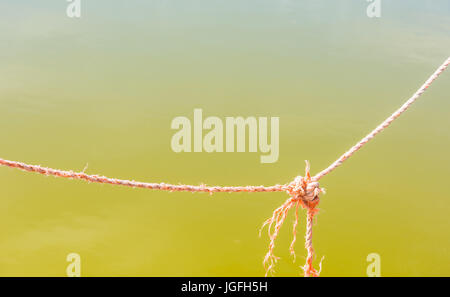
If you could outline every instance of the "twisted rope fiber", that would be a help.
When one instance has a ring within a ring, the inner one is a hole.
[[[306,224],[305,247],[307,251],[306,263],[303,268],[305,276],[319,276],[321,269],[317,270],[313,268],[314,251],[312,243],[312,232],[314,217],[318,211],[317,206],[320,200],[318,195],[325,190],[320,188],[318,181],[323,177],[341,165],[364,145],[385,129],[397,118],[412,105],[450,64],[450,56],[405,103],[389,117],[329,166],[314,176],[310,177],[309,168],[309,163],[306,164],[305,177],[297,176],[292,182],[283,185],[265,186],[234,186],[178,185],[162,183],[148,183],[131,180],[125,180],[96,175],[90,175],[83,172],[76,172],[43,167],[36,165],[30,165],[25,163],[0,159],[0,165],[21,170],[59,177],[84,180],[90,182],[158,190],[171,191],[206,192],[212,194],[218,192],[287,192],[290,197],[286,202],[274,211],[272,217],[266,220],[261,229],[267,225],[270,242],[268,251],[263,262],[267,274],[272,273],[278,257],[273,254],[276,239],[290,209],[295,206],[295,218],[293,228],[293,238],[290,248],[290,253],[295,257],[294,245],[296,241],[296,232],[298,221],[298,210],[299,206],[307,210]]]

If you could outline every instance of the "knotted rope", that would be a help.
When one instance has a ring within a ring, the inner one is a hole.
[[[313,177],[310,176],[309,163],[307,163],[304,177],[298,176],[291,182],[285,185],[263,186],[233,186],[229,187],[215,186],[208,186],[178,185],[162,183],[147,183],[130,180],[124,180],[96,175],[89,175],[84,172],[67,171],[27,164],[21,162],[5,160],[0,158],[0,166],[4,166],[41,174],[72,179],[79,179],[91,182],[159,190],[170,191],[207,192],[211,194],[218,192],[287,192],[290,198],[282,205],[273,212],[272,217],[265,221],[260,231],[267,225],[270,242],[268,252],[265,257],[263,263],[266,270],[266,276],[273,271],[276,262],[279,258],[274,255],[275,241],[290,209],[295,206],[295,218],[293,226],[293,238],[290,248],[290,253],[295,257],[294,245],[296,241],[296,230],[298,223],[298,207],[306,208],[307,214],[305,245],[307,252],[306,264],[303,268],[305,276],[319,276],[321,268],[321,262],[317,271],[313,266],[314,251],[312,243],[312,230],[314,217],[318,211],[317,206],[319,202],[319,194],[325,191],[319,187],[318,181],[323,177],[339,166],[375,136],[386,128],[413,104],[448,66],[450,62],[450,56],[428,79],[400,108],[329,166]]]
[[[290,246],[290,252],[295,262],[295,254],[294,245],[296,241],[296,230],[298,223],[298,207],[300,206],[307,210],[307,229],[305,239],[305,247],[308,253],[307,259],[304,268],[305,276],[318,276],[320,272],[315,270],[312,265],[314,253],[312,242],[312,232],[313,218],[318,210],[316,207],[320,201],[319,194],[326,191],[319,187],[319,183],[311,179],[310,172],[310,166],[308,160],[306,162],[305,176],[298,176],[290,183],[285,187],[285,191],[289,194],[290,198],[281,206],[274,211],[272,217],[266,220],[260,230],[260,235],[263,228],[268,224],[268,233],[270,241],[268,251],[263,261],[266,272],[266,276],[270,273],[274,273],[274,267],[278,259],[274,254],[275,241],[290,209],[295,206],[295,219],[293,225],[293,239]],[[275,222],[273,230],[272,227]]]

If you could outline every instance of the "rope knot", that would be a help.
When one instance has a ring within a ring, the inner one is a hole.
[[[319,194],[325,191],[320,187],[319,183],[311,178],[309,170],[310,170],[310,166],[308,161],[306,161],[305,176],[297,176],[292,182],[288,184],[286,189],[287,193],[291,196],[294,201],[301,201],[303,205],[308,208],[314,208],[318,204],[319,200]]]

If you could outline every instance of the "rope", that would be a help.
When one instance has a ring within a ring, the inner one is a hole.
[[[310,167],[308,161],[306,165],[305,176],[297,176],[292,182],[283,185],[265,186],[234,186],[178,185],[162,183],[148,183],[131,180],[125,180],[96,175],[89,175],[83,172],[68,171],[32,165],[20,162],[0,159],[0,166],[20,169],[25,171],[65,178],[84,180],[90,182],[166,191],[207,192],[211,194],[219,192],[287,192],[290,197],[286,202],[274,211],[271,218],[265,221],[260,231],[267,225],[270,242],[268,251],[263,262],[267,275],[272,272],[278,259],[274,254],[275,241],[290,209],[295,206],[295,219],[293,227],[293,238],[290,248],[291,254],[295,257],[294,245],[296,241],[296,232],[298,221],[298,206],[307,210],[307,218],[305,242],[307,253],[306,264],[302,267],[306,276],[319,276],[321,268],[317,271],[313,266],[314,252],[312,241],[313,220],[318,211],[317,206],[320,200],[318,195],[325,190],[320,188],[318,181],[323,177],[341,165],[364,145],[385,129],[397,118],[412,105],[450,64],[450,56],[407,101],[396,111],[371,132],[352,147],[328,167],[311,178],[309,171]]]
[[[372,139],[379,133],[385,129],[397,118],[409,108],[428,88],[448,66],[450,63],[450,56],[428,79],[413,95],[411,98],[406,101],[403,105],[384,121],[371,132],[346,152],[328,167],[320,172],[314,176],[313,180],[318,181],[323,177],[341,165],[346,160],[350,157],[364,145]]]
[[[290,209],[295,206],[296,210],[296,214],[293,226],[293,239],[290,246],[290,252],[294,257],[295,262],[295,254],[294,245],[296,241],[296,230],[298,223],[298,206],[307,209],[307,230],[305,240],[305,246],[308,252],[307,263],[304,268],[305,276],[318,276],[319,274],[312,266],[314,251],[312,245],[312,223],[314,215],[318,210],[316,207],[320,201],[319,194],[325,191],[319,187],[319,183],[312,181],[309,170],[310,168],[309,164],[306,160],[305,177],[299,176],[294,179],[288,186],[286,190],[290,197],[285,203],[274,211],[271,218],[266,220],[260,230],[260,235],[263,228],[268,224],[268,233],[270,241],[268,251],[264,259],[263,263],[266,270],[266,275],[274,273],[274,267],[278,259],[274,254],[275,241]],[[275,226],[272,232],[273,223]]]
[[[176,191],[199,192],[206,192],[210,193],[223,192],[278,192],[285,191],[285,185],[263,186],[243,186],[229,187],[198,185],[200,186],[188,185],[178,185],[162,183],[152,183],[140,182],[132,180],[125,180],[96,175],[89,175],[83,172],[68,171],[43,167],[36,165],[31,165],[20,162],[0,159],[0,165],[13,168],[17,168],[25,171],[39,173],[44,175],[74,179],[79,179],[94,183],[99,183],[117,185],[136,188],[143,188],[147,189],[168,191],[172,192]]]

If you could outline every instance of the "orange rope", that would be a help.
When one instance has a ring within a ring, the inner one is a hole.
[[[315,270],[313,266],[314,251],[312,241],[313,218],[318,211],[317,206],[320,200],[318,195],[325,190],[320,188],[318,181],[323,177],[339,166],[375,136],[386,128],[413,104],[449,65],[450,61],[450,56],[409,99],[396,111],[360,141],[328,167],[313,177],[310,176],[308,161],[304,177],[298,175],[292,182],[283,185],[265,186],[208,186],[178,185],[162,183],[147,183],[130,180],[125,180],[96,175],[89,175],[83,172],[77,172],[54,169],[19,162],[0,159],[0,166],[15,168],[30,172],[35,172],[40,174],[73,179],[79,179],[91,182],[168,191],[207,192],[211,194],[218,192],[279,192],[286,191],[290,197],[285,203],[274,211],[271,218],[265,221],[261,229],[267,225],[270,242],[268,251],[263,261],[266,272],[266,276],[273,271],[278,258],[274,254],[275,241],[290,209],[295,206],[296,210],[293,228],[293,239],[290,248],[290,253],[295,257],[294,245],[296,241],[296,232],[298,221],[298,206],[300,205],[307,210],[307,220],[305,242],[307,253],[306,263],[303,269],[306,276],[319,276],[321,269]]]

